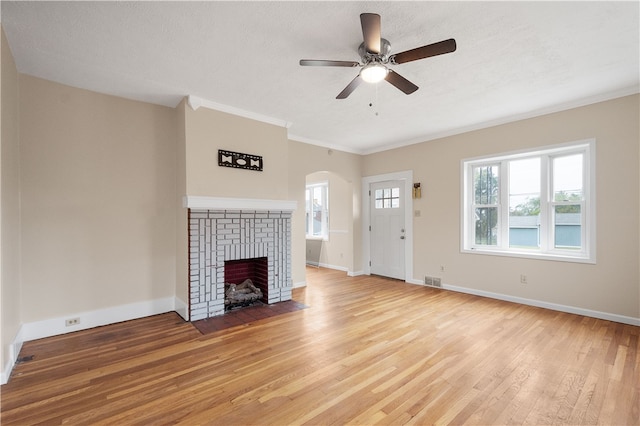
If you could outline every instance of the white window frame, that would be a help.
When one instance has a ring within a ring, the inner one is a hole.
[[[306,201],[308,192],[318,187],[322,188],[322,206],[323,206],[320,235],[315,235],[306,233],[306,239],[312,239],[328,241],[329,237],[329,184],[327,180],[322,182],[318,182],[306,185],[305,194],[305,221],[309,221],[306,224],[306,229],[313,229],[313,212],[309,203]]]
[[[536,148],[531,150],[506,153],[495,155],[461,160],[461,252],[465,253],[517,257],[596,264],[596,231],[595,166],[595,139],[590,139],[565,144]],[[509,247],[509,178],[508,167],[509,161],[531,158],[532,157],[541,157],[540,208],[540,249],[534,249]],[[581,250],[554,248],[554,207],[563,203],[554,201],[552,184],[553,180],[551,163],[553,158],[579,153],[583,154],[583,201],[569,204],[580,204],[582,213],[581,232]],[[497,234],[497,245],[476,245],[475,240],[473,167],[500,164]]]

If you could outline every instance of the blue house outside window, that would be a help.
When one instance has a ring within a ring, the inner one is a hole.
[[[511,247],[535,247],[539,246],[539,235],[540,229],[539,216],[510,216],[509,241]],[[581,215],[578,213],[560,213],[556,215],[555,234],[555,247],[561,247],[572,248],[581,246]]]

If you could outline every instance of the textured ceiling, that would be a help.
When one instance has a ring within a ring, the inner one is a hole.
[[[198,2],[13,2],[2,0],[0,16],[19,72],[85,89],[173,107],[188,94],[236,111],[288,123],[289,138],[358,153],[373,152],[639,92],[639,2]],[[409,96],[384,81],[376,85],[362,84],[347,100],[335,100],[336,95],[357,75],[358,68],[300,67],[299,59],[359,60],[357,49],[363,38],[358,15],[366,11],[382,15],[382,36],[391,42],[392,54],[453,37],[457,40],[457,52],[392,67],[421,88]]]

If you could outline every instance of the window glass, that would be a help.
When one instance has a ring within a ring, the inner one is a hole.
[[[496,208],[481,207],[475,209],[475,243],[479,245],[496,245],[497,241],[498,209]]]
[[[583,199],[583,154],[577,154],[568,156],[556,157],[553,160],[553,190],[554,200],[562,202],[571,201],[578,201]]]
[[[307,185],[306,192],[306,236],[327,239],[328,237],[328,217],[329,213],[328,202],[328,183],[321,183],[319,184]]]
[[[400,187],[396,187],[394,188],[375,189],[374,194],[374,204],[376,209],[399,208]]]
[[[475,204],[483,205],[496,204],[498,203],[499,191],[499,168],[495,165],[490,166],[482,166],[474,168],[474,184]]]
[[[595,262],[595,224],[592,219],[594,208],[592,201],[595,192],[594,173],[594,141],[585,141],[572,145],[564,145],[535,150],[529,153],[521,152],[465,161],[462,168],[464,185],[463,203],[462,250],[474,252],[586,262]]]
[[[509,246],[520,248],[539,248],[540,240],[540,188],[541,182],[540,157],[535,157],[527,159],[509,161]]]
[[[498,242],[498,219],[499,181],[499,165],[481,165],[473,168],[473,181],[475,206],[474,210],[475,244],[487,246],[495,246]]]
[[[554,235],[555,233],[554,247],[558,249],[571,250],[579,250],[582,246],[582,218],[581,205],[556,205],[554,208]]]

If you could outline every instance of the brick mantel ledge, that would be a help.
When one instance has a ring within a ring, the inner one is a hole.
[[[297,209],[297,201],[293,200],[279,200],[257,199],[212,197],[200,196],[183,196],[183,207],[193,209],[216,210],[235,210],[278,211],[286,211],[291,212]]]

